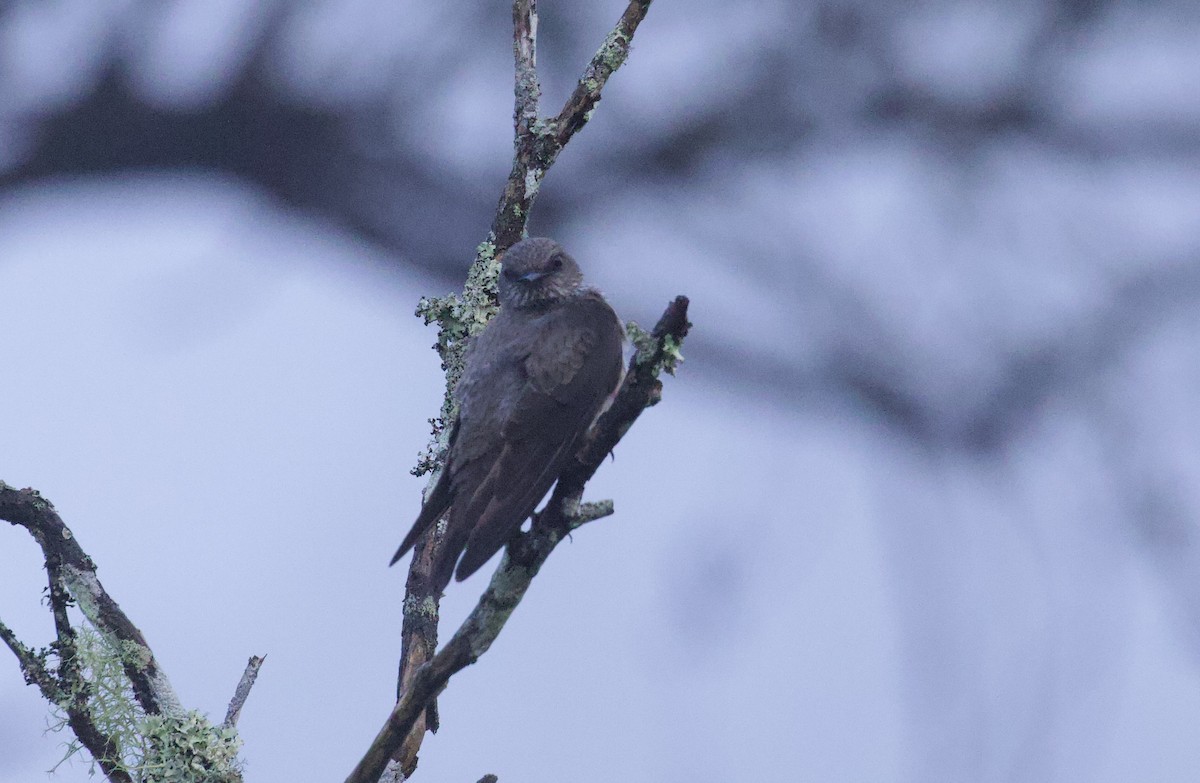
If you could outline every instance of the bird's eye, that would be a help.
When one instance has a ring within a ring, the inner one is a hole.
[[[558,270],[562,268],[564,261],[562,254],[557,253],[552,256],[551,261],[551,268],[554,270]]]

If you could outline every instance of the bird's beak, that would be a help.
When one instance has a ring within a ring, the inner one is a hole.
[[[534,282],[543,278],[550,273],[543,271],[532,271],[517,278],[518,281],[527,283]]]

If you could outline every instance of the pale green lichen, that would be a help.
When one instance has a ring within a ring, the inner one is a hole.
[[[434,619],[438,619],[438,603],[433,597],[427,596],[420,598],[410,595],[405,598],[403,604],[403,611],[406,616],[411,616],[416,615]]]
[[[472,615],[477,624],[474,632],[468,636],[472,660],[476,660],[486,652],[494,641],[528,588],[536,569],[515,565],[505,552],[500,565],[494,574],[483,599]]]
[[[421,297],[415,312],[427,324],[439,323],[438,343],[434,346],[443,360],[444,369],[455,369],[450,365],[456,357],[455,350],[461,348],[465,339],[478,333],[498,309],[496,286],[501,266],[495,258],[495,244],[489,240],[478,246],[476,259],[470,268],[466,284],[462,294],[450,294],[444,297]]]
[[[674,375],[678,365],[684,360],[680,342],[670,335],[666,335],[659,340],[632,321],[626,324],[626,334],[635,348],[637,364],[642,366],[651,365],[651,373],[656,378],[662,371]]]
[[[148,648],[134,641],[128,640],[123,640],[120,644],[120,652],[123,660],[140,670],[144,670],[149,664],[152,659],[152,653]]]
[[[137,783],[233,783],[241,780],[238,752],[241,744],[234,728],[214,726],[198,713],[193,712],[175,716],[147,715],[136,700],[124,668],[129,663],[145,665],[149,658],[149,651],[141,645],[130,642],[113,645],[85,620],[75,630],[75,647],[79,681],[58,695],[52,708],[51,730],[58,731],[68,726],[68,711],[84,703],[94,725],[104,735],[112,738],[116,747],[116,758],[108,759],[127,773]],[[85,750],[77,738],[65,743],[65,754],[59,765]]]
[[[94,624],[98,622],[100,611],[93,593],[84,581],[84,575],[76,568],[64,568],[62,572],[65,586],[70,595],[71,603],[77,606],[87,619]]]
[[[662,341],[662,350],[663,356],[661,362],[661,369],[674,377],[677,366],[685,360],[681,352],[681,344],[672,335],[665,335]]]
[[[99,634],[89,627],[80,627],[75,634],[75,652],[79,678],[76,682],[68,684],[60,680],[66,687],[59,691],[51,707],[51,719],[47,730],[57,732],[69,727],[68,711],[85,704],[92,722],[101,733],[113,739],[116,751],[115,758],[105,760],[130,771],[139,761],[140,723],[144,714],[134,699],[129,682],[124,673],[119,655],[114,654]],[[54,768],[74,757],[88,758],[86,749],[76,737],[64,742],[64,754]],[[89,759],[91,766],[90,775],[95,773],[96,759]]]
[[[636,322],[630,321],[625,324],[626,334],[635,349],[638,364],[644,364],[651,361],[657,348],[657,343],[652,334],[644,330]]]
[[[524,178],[525,194],[525,198],[531,202],[537,195],[544,172],[541,168],[531,167],[526,173]],[[519,210],[520,206],[515,206],[514,209]]]
[[[496,259],[496,247],[491,237],[477,247],[475,260],[472,264],[462,293],[433,298],[421,297],[415,313],[428,325],[436,322],[439,326],[437,342],[434,346],[442,360],[442,368],[446,375],[446,391],[439,417],[430,420],[432,431],[431,442],[419,456],[417,464],[411,472],[417,477],[437,470],[448,443],[449,427],[457,415],[457,405],[452,393],[462,372],[462,362],[468,340],[480,332],[498,310],[496,288],[501,265]]]
[[[241,780],[241,764],[238,758],[241,742],[234,727],[214,726],[200,712],[192,711],[178,717],[169,717],[158,715],[146,716],[140,726],[144,741],[141,760],[135,769],[137,783],[230,783]]]
[[[628,56],[630,40],[620,29],[615,29],[608,35],[598,51],[594,59],[598,62],[600,67],[610,74],[620,68]]]
[[[26,492],[31,496],[31,503],[35,510],[39,512],[53,511],[53,505],[47,500],[35,489],[27,489]],[[64,537],[69,537],[69,531],[64,531]]]
[[[589,64],[580,80],[580,84],[587,93],[597,97],[609,76],[623,65],[628,56],[630,48],[630,39],[621,29],[615,29],[606,38]],[[591,117],[587,116],[585,121]]]
[[[589,522],[615,514],[614,502],[610,499],[604,500],[580,503],[572,516],[568,519],[570,529],[573,530]]]

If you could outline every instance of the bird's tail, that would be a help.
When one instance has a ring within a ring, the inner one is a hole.
[[[449,474],[449,470],[443,470],[436,484],[425,500],[417,519],[392,558],[389,565],[393,565],[413,547],[418,539],[422,535],[445,514],[451,503],[451,492]]]

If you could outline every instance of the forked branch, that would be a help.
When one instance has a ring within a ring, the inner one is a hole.
[[[79,608],[100,633],[107,637],[115,648],[125,650],[123,664],[138,703],[147,714],[181,714],[183,710],[171,685],[159,665],[141,632],[108,593],[98,579],[95,565],[50,503],[32,489],[18,490],[0,481],[0,518],[27,529],[41,547],[50,581],[50,602],[60,647],[73,645],[73,635],[65,610],[72,597],[78,602]]]
[[[573,93],[556,116],[547,120],[540,115],[541,90],[537,72],[537,0],[513,0],[514,101],[514,159],[487,238],[480,244],[462,295],[422,300],[416,313],[428,323],[439,323],[438,349],[446,375],[446,391],[440,415],[434,420],[433,442],[419,461],[415,474],[434,473],[429,486],[433,485],[447,446],[450,426],[457,413],[453,392],[459,376],[467,340],[479,331],[496,310],[497,258],[524,236],[528,217],[546,172],[554,163],[560,151],[587,122],[609,78],[628,56],[634,34],[647,13],[651,0],[632,0],[584,71]],[[430,575],[442,541],[435,528],[415,546],[406,584],[398,691],[401,701],[418,687],[417,673],[433,656],[437,643],[440,597]],[[438,716],[435,699],[425,698],[406,739],[390,745],[391,771],[409,777],[416,769],[417,755],[426,730],[437,732]]]

